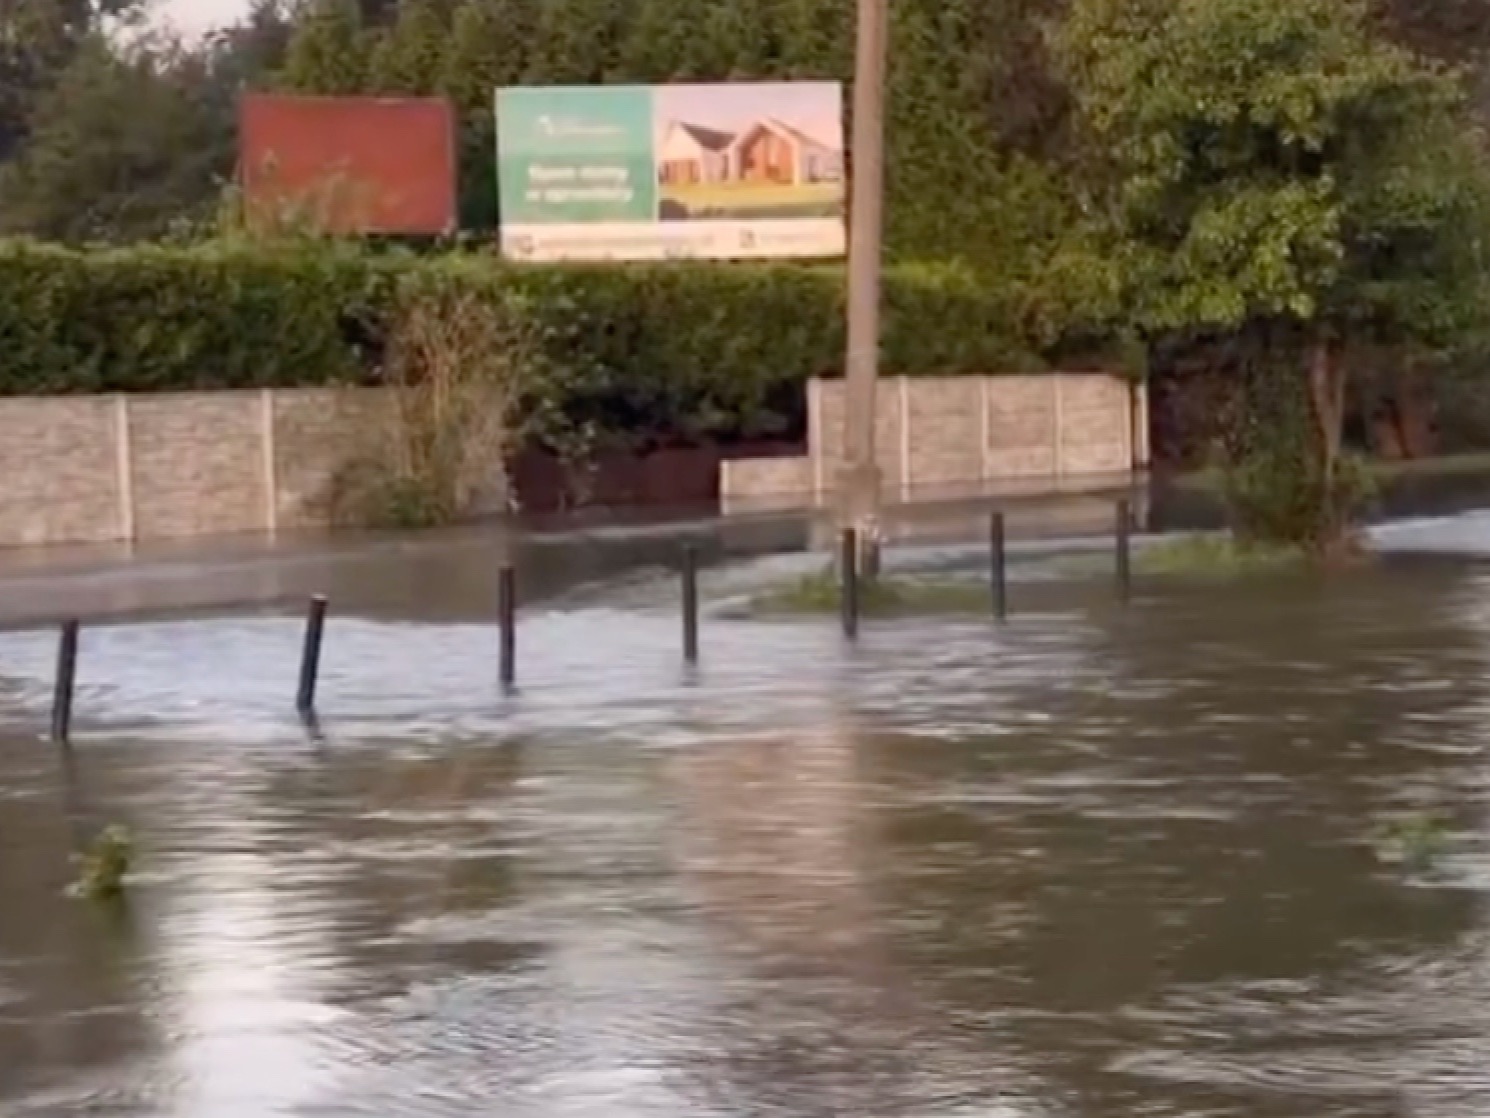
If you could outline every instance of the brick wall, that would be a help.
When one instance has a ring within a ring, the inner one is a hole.
[[[52,398],[0,398],[0,546],[142,541],[310,526],[325,521],[328,484],[376,415],[376,391],[279,390],[267,391]]]
[[[883,378],[876,392],[876,453],[887,495],[893,498],[974,492],[997,483],[1047,484],[1055,490],[1063,479],[1125,473],[1147,464],[1147,394],[1122,379],[1105,374],[1054,373],[1026,375]],[[809,384],[809,455],[806,459],[726,463],[721,482],[722,497],[734,506],[821,501],[831,494],[844,461],[844,381],[820,379]]]

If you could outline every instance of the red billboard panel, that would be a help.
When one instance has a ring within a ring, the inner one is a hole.
[[[418,98],[325,97],[249,94],[240,103],[239,168],[246,216],[253,227],[307,225],[324,232],[355,234],[442,234],[455,230],[457,222],[456,130],[453,109],[445,100]]]

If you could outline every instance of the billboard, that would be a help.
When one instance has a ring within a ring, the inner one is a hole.
[[[437,235],[453,231],[457,223],[457,164],[454,113],[447,101],[426,98],[320,97],[250,94],[240,101],[239,166],[245,213],[252,227],[304,224],[329,233]]]
[[[501,239],[504,256],[529,261],[694,258],[834,257],[845,253],[845,168],[841,87],[836,83],[788,82],[649,86],[521,87],[499,89],[496,100]]]

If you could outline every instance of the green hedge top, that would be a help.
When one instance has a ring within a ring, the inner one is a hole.
[[[301,386],[376,382],[386,329],[403,293],[426,282],[465,285],[494,299],[519,300],[541,340],[550,407],[601,432],[692,437],[737,437],[769,433],[784,424],[805,379],[840,369],[845,331],[842,268],[792,265],[687,264],[513,267],[479,254],[417,256],[318,242],[266,246],[238,244],[74,250],[22,241],[0,242],[0,396]],[[883,371],[904,374],[999,372],[1039,367],[1039,360],[1016,340],[1014,302],[949,269],[902,266],[885,274]]]

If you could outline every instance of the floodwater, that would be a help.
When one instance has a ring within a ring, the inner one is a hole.
[[[526,554],[542,589],[524,605],[518,693],[496,690],[489,564],[468,544],[315,568],[333,599],[317,734],[290,713],[300,621],[278,605],[123,621],[85,631],[74,751],[64,758],[44,742],[54,635],[25,628],[0,634],[0,1115],[216,1118],[499,1115],[505,1118],[1131,1118],[1135,1116],[1286,1118],[1481,1118],[1490,1111],[1490,565],[1490,512],[1381,528],[1382,563],[1324,581],[1300,574],[1218,583],[1148,582],[1122,607],[1102,572],[1080,575],[1039,548],[1015,555],[1010,625],[972,617],[874,621],[851,649],[829,619],[737,620],[729,606],[754,587],[822,560],[709,556],[702,666],[681,665],[676,593],[660,543],[565,568],[558,550]],[[126,823],[140,842],[138,877],[117,911],[69,898],[70,854],[106,823]],[[1433,810],[1453,820],[1448,853],[1434,873],[1414,875],[1377,857],[1382,819]],[[977,573],[983,556],[945,541],[890,560]]]

